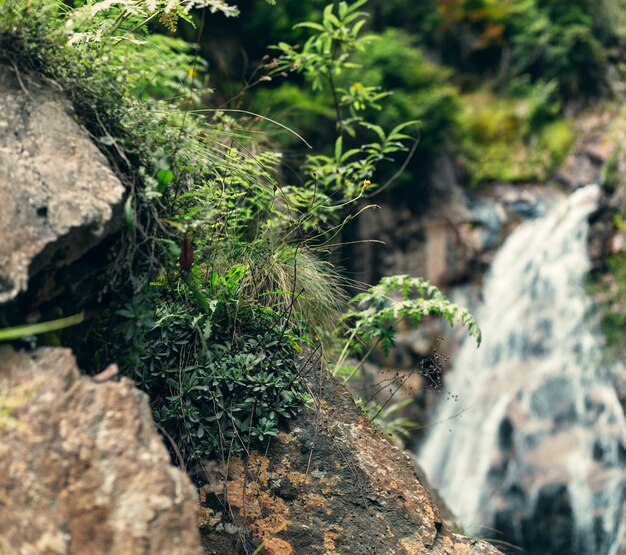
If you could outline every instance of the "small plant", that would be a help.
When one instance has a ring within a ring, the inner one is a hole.
[[[399,322],[406,321],[415,327],[427,316],[432,315],[444,318],[452,325],[456,323],[462,324],[480,345],[481,333],[477,323],[470,313],[451,302],[441,291],[426,280],[405,275],[382,278],[378,285],[371,287],[365,292],[354,297],[351,301],[353,307],[341,317],[345,325],[345,335],[347,339],[335,365],[335,374],[341,373],[346,381],[356,374],[363,363],[378,346],[386,355],[395,343],[396,327]],[[362,360],[356,367],[346,367],[345,363],[349,355],[356,355]]]
[[[413,403],[413,399],[410,398],[399,401],[388,403],[384,406],[379,403],[373,402],[368,403],[358,396],[356,400],[357,405],[371,420],[375,427],[382,431],[391,441],[397,445],[401,445],[410,437],[410,431],[418,427],[418,423],[412,421],[402,416],[395,416],[395,414]]]
[[[352,4],[342,1],[335,5],[331,3],[324,8],[321,22],[308,21],[295,25],[313,31],[300,50],[284,42],[272,47],[280,52],[279,58],[270,65],[272,75],[292,72],[303,75],[313,92],[324,92],[332,98],[335,111],[336,135],[332,154],[308,154],[303,167],[307,176],[305,188],[314,192],[304,224],[305,229],[317,228],[322,223],[332,228],[339,223],[349,207],[361,198],[365,198],[375,190],[387,187],[390,183],[376,184],[377,171],[382,162],[393,161],[396,154],[409,150],[405,144],[413,139],[405,130],[418,125],[418,121],[407,121],[398,124],[389,132],[366,118],[368,111],[381,111],[383,100],[390,95],[379,87],[360,82],[358,73],[363,68],[354,60],[375,37],[361,33],[368,14],[359,10],[368,0],[358,0]],[[363,140],[363,134],[375,137],[374,141]]]
[[[494,181],[517,182],[545,180],[564,158],[573,144],[575,137],[572,123],[560,116],[561,104],[555,94],[556,82],[529,84],[523,81],[516,85],[515,94],[497,96],[489,89],[480,89],[463,96],[463,107],[459,121],[460,157],[470,177],[470,185]]]
[[[607,257],[607,267],[605,273],[597,275],[592,274],[590,283],[591,287],[591,292],[597,294],[599,298],[600,324],[600,330],[604,338],[608,354],[622,355],[624,348],[623,334],[626,323],[626,313],[624,308],[626,304],[626,251],[622,250]],[[615,222],[619,225],[621,218],[617,215],[620,219]]]

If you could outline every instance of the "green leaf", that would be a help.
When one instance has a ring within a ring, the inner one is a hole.
[[[180,220],[185,220],[193,218],[201,209],[201,205],[197,205],[193,207],[189,210],[189,211],[183,214],[175,216],[175,219]]]
[[[341,160],[341,155],[343,147],[343,140],[342,136],[339,136],[336,141],[335,144],[335,158],[336,162]]]
[[[361,7],[366,4],[368,0],[357,0],[357,1],[349,5],[348,10],[349,14],[356,11]]]
[[[325,29],[321,24],[313,22],[304,22],[294,25],[294,28],[310,28],[324,33]],[[279,43],[279,47],[282,44],[287,44],[285,43]]]
[[[367,122],[360,122],[360,125],[375,132],[379,138],[381,142],[385,143],[386,137],[385,133],[381,126],[377,125]]]
[[[132,232],[136,229],[136,215],[133,204],[134,198],[134,194],[130,194],[124,204],[124,217],[126,225]]]
[[[157,172],[157,177],[158,185],[157,190],[159,193],[163,193],[174,178],[174,175],[172,171],[168,169],[162,169]]]
[[[332,13],[334,6],[332,3],[328,3],[323,10],[323,20],[327,20],[327,19]]]
[[[389,138],[396,138],[399,132],[407,127],[412,126],[417,126],[417,127],[421,126],[422,122],[418,120],[413,120],[405,122],[404,122],[400,124],[393,128],[391,132],[389,134]]]
[[[84,311],[68,317],[35,324],[11,327],[0,329],[0,341],[7,341],[40,334],[56,331],[80,324],[84,321],[85,317]]]
[[[336,26],[334,27],[339,28],[341,27],[341,23],[337,17],[331,12],[329,12],[327,16],[326,18],[325,16],[325,22],[329,22],[330,24]]]

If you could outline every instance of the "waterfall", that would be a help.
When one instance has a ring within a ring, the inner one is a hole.
[[[475,312],[483,332],[483,343],[479,349],[469,340],[460,349],[446,378],[447,396],[443,395],[418,458],[421,466],[468,533],[489,535],[489,529],[499,530],[500,538],[523,547],[526,554],[546,554],[613,555],[626,545],[626,419],[612,383],[612,369],[601,364],[601,340],[588,323],[589,303],[582,284],[589,267],[587,247],[588,216],[596,206],[599,189],[590,185],[555,203],[544,217],[521,224],[510,236],[496,256],[483,289],[483,303]]]

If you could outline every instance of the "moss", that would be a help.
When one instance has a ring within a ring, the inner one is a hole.
[[[556,168],[568,153],[574,142],[576,137],[571,123],[565,119],[561,119],[548,124],[542,127],[539,132],[539,147],[546,152],[546,168],[550,171]]]
[[[610,194],[614,193],[620,185],[621,177],[619,170],[619,158],[621,149],[618,148],[611,156],[602,169],[601,181],[606,191]]]
[[[537,101],[537,88],[527,88],[523,95],[512,97],[498,97],[491,90],[483,89],[463,96],[463,107],[460,119],[460,140],[461,158],[468,171],[472,185],[495,181],[510,182],[545,181],[567,154],[575,139],[572,123],[565,119],[554,115],[555,110]]]

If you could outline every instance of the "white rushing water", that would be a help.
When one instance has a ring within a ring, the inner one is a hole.
[[[580,555],[613,555],[626,534],[625,494],[626,490],[626,419],[610,379],[611,371],[599,364],[600,340],[587,323],[589,304],[582,285],[589,266],[587,251],[587,219],[597,204],[598,188],[590,185],[555,204],[546,216],[524,223],[509,237],[496,256],[483,289],[483,305],[475,312],[485,338],[479,349],[468,340],[452,361],[453,366],[446,376],[447,397],[443,395],[429,433],[418,457],[427,475],[468,533],[482,533],[502,522],[517,541],[533,543],[528,552],[547,553],[575,552]],[[541,551],[542,533],[571,535],[560,546]],[[566,496],[568,509],[545,500],[551,491],[553,496]],[[569,518],[572,528],[558,528]],[[541,531],[542,519],[549,527],[545,533]]]

